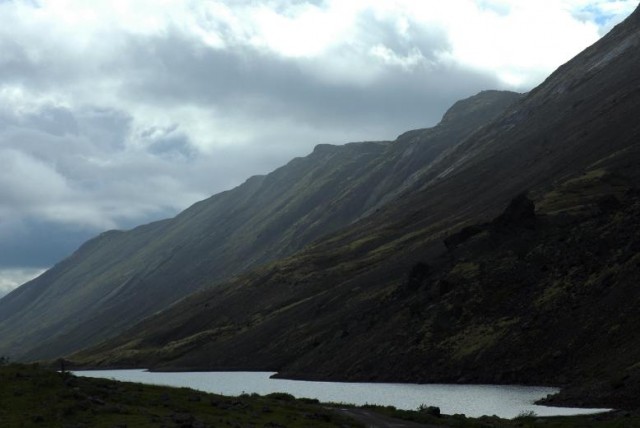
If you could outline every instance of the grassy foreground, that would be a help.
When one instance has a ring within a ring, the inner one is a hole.
[[[76,377],[68,373],[62,374],[33,365],[10,364],[0,366],[0,427],[62,427],[67,428],[96,427],[121,428],[144,427],[179,427],[183,428],[226,427],[357,427],[364,426],[334,410],[330,404],[323,404],[311,399],[295,399],[288,394],[278,393],[261,396],[256,394],[229,397],[182,388],[175,388],[99,379]],[[425,411],[407,411],[381,406],[366,406],[359,409],[376,414],[425,424],[431,427],[532,427],[537,426],[560,427],[640,427],[640,415],[626,412],[577,417],[538,418],[534,415],[524,415],[513,420],[506,420],[495,417],[467,418],[461,415],[434,415],[432,408]]]

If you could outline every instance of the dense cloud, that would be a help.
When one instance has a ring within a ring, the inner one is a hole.
[[[90,236],[109,228],[125,228],[171,215],[208,195],[233,187],[252,175],[268,172],[293,157],[307,154],[317,144],[392,138],[409,129],[434,125],[448,106],[459,99],[491,87],[528,91],[552,70],[591,43],[632,10],[636,2],[569,0],[554,2],[490,0],[440,2],[340,0],[284,2],[236,1],[211,2],[166,0],[161,8],[152,0],[123,3],[42,0],[38,2],[0,2],[0,270],[0,289],[6,289],[60,260]]]

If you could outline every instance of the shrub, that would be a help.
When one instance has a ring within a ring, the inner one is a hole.
[[[514,419],[519,420],[523,420],[536,418],[538,416],[537,415],[534,411],[530,410],[524,410],[519,413]]]
[[[439,407],[433,406],[428,406],[424,404],[421,404],[418,408],[418,412],[438,417],[441,416],[441,411]]]
[[[294,401],[296,398],[292,395],[288,393],[279,392],[276,392],[268,394],[267,393],[266,397],[277,400],[284,401]]]

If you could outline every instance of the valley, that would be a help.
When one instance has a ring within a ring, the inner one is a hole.
[[[318,145],[310,155],[296,159],[267,175],[249,178],[243,185],[198,203],[173,218],[123,231],[108,231],[86,243],[70,257],[0,300],[0,354],[22,361],[53,361],[63,357],[72,368],[149,368],[156,371],[269,371],[287,379],[383,382],[546,385],[563,389],[545,403],[567,406],[603,407],[632,411],[640,409],[640,326],[638,282],[640,271],[640,8],[605,36],[550,75],[542,84],[525,94],[487,90],[454,104],[435,127],[410,131],[391,141],[350,143],[342,146]]]

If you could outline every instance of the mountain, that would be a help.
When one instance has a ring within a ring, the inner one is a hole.
[[[287,257],[248,272],[212,289],[202,291],[147,319],[116,338],[72,356],[79,363],[102,366],[150,366],[156,369],[254,369],[279,371],[280,376],[313,379],[473,382],[543,384],[567,387],[556,402],[640,409],[640,334],[638,330],[640,255],[640,18],[640,8],[607,35],[562,67],[491,123],[479,129],[420,169],[420,177],[407,191],[369,215]]]
[[[455,104],[436,127],[404,133],[394,142],[353,143],[342,146],[318,145],[308,157],[295,159],[268,175],[252,177],[239,187],[197,203],[174,218],[139,227],[128,232],[114,231],[107,232],[86,243],[71,256],[36,279],[15,290],[0,301],[0,354],[25,359],[52,358],[75,351],[115,335],[145,317],[164,308],[204,286],[210,286],[250,268],[290,254],[326,234],[340,229],[422,183],[423,169],[445,151],[500,114],[521,95],[511,92],[487,91]]]

